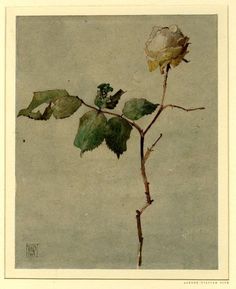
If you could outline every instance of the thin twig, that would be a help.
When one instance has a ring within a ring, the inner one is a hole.
[[[205,107],[189,108],[185,108],[181,106],[177,105],[168,104],[168,105],[163,106],[163,110],[170,107],[170,108],[174,109],[172,108],[177,108],[183,110],[187,112],[199,110],[204,110],[205,108]]]
[[[77,97],[82,103],[83,104],[87,107],[88,107],[97,111],[100,112],[111,115],[116,116],[125,120],[132,126],[136,128],[141,135],[142,132],[142,128],[136,123],[132,121],[131,121],[122,115],[117,113],[112,112],[99,109],[93,106],[88,104],[82,99],[77,96]]]
[[[161,138],[162,136],[162,132],[160,135],[152,145],[150,148],[148,148],[144,156],[144,161],[146,162],[154,148],[157,143]]]

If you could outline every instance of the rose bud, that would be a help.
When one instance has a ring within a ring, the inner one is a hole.
[[[158,66],[162,75],[167,65],[171,65],[173,67],[177,67],[183,59],[185,62],[189,62],[183,57],[188,53],[187,49],[189,44],[189,38],[183,34],[177,25],[173,25],[166,27],[154,26],[148,40],[145,44],[145,52],[147,56],[148,67],[150,72],[155,70]]]

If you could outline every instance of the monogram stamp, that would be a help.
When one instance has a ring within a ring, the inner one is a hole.
[[[26,257],[38,257],[38,250],[39,244],[37,243],[26,243]]]

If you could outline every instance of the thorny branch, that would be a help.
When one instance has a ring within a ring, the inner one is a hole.
[[[139,245],[138,252],[137,269],[138,267],[139,269],[142,264],[142,253],[143,243],[144,237],[143,239],[141,220],[141,216],[145,209],[151,205],[153,201],[150,194],[149,186],[149,182],[147,178],[145,164],[145,158],[144,151],[144,143],[145,135],[156,121],[163,109],[163,105],[167,86],[168,72],[171,66],[167,65],[166,71],[164,76],[163,91],[161,102],[160,106],[156,114],[150,123],[147,127],[140,135],[140,148],[141,168],[141,172],[145,189],[146,201],[145,205],[140,209],[136,211],[136,216],[137,226]],[[159,139],[155,142],[157,143]]]
[[[165,96],[166,94],[168,74],[170,67],[171,66],[167,65],[165,75],[164,74],[163,91],[161,101],[159,108],[156,114],[152,120],[146,128],[146,129],[140,131],[140,150],[141,168],[141,172],[145,189],[146,201],[145,205],[140,209],[136,210],[136,217],[138,237],[139,243],[138,252],[137,269],[142,265],[142,255],[143,241],[144,239],[142,231],[141,216],[145,209],[151,205],[154,200],[152,199],[150,194],[149,183],[146,173],[145,163],[156,145],[161,138],[162,134],[157,138],[150,148],[149,147],[144,155],[144,143],[146,134],[156,121],[164,109],[169,108],[177,108],[186,111],[186,112],[205,109],[204,107],[192,108],[185,108],[181,106],[169,104],[168,105],[164,105]]]

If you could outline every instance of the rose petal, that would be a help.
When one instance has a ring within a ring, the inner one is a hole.
[[[184,56],[188,53],[187,50],[189,38],[183,34],[177,25],[173,24],[172,26],[166,27],[154,26],[148,40],[145,44],[145,52],[148,57],[148,63],[149,71],[154,71],[159,65],[161,73],[164,73],[164,69],[169,63],[174,67],[178,65],[182,60]]]

